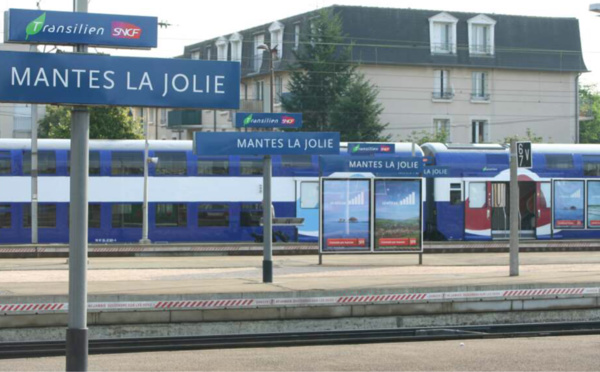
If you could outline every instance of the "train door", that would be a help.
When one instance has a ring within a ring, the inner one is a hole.
[[[465,200],[465,239],[470,240],[491,240],[491,191],[492,189],[491,182],[470,182],[466,184],[466,190],[468,194]]]
[[[537,211],[536,236],[539,239],[551,239],[552,235],[551,227],[552,209],[551,186],[550,182],[540,182],[536,184],[536,207]]]
[[[510,231],[509,218],[510,214],[509,191],[509,183],[505,182],[493,182],[491,186],[492,190],[491,199],[492,203],[491,208],[491,219],[492,239],[508,239],[510,236]]]
[[[493,182],[491,196],[491,210],[492,216],[491,220],[492,238],[497,239],[508,239],[510,236],[510,188],[508,182]],[[518,214],[519,222],[520,238],[535,238],[537,222],[536,213],[536,193],[537,187],[535,182],[518,182],[519,192],[519,209]]]
[[[520,238],[525,239],[531,239],[536,237],[536,193],[537,188],[535,182],[518,182],[519,190],[519,198]]]
[[[304,218],[304,222],[298,227],[298,241],[318,241],[319,223],[319,185],[318,181],[306,180],[296,180],[296,217]]]

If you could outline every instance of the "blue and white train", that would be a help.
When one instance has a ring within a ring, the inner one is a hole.
[[[149,238],[155,242],[217,242],[260,241],[263,229],[259,224],[262,213],[262,158],[248,156],[198,157],[192,153],[192,141],[150,141],[150,156],[159,158],[157,164],[149,164]],[[451,177],[427,179],[424,203],[425,238],[440,240],[490,240],[508,238],[509,222],[508,149],[501,145],[452,145],[429,143],[416,148],[416,154],[433,157],[435,165],[449,167]],[[551,145],[533,144],[533,168],[519,170],[521,235],[524,239],[600,238],[600,145]],[[136,242],[141,238],[143,181],[143,141],[115,140],[91,140],[90,145],[89,216],[89,241],[99,243]],[[273,156],[273,203],[277,217],[300,217],[306,219],[301,226],[276,226],[274,234],[278,240],[316,242],[318,238],[319,176],[318,156]],[[0,244],[31,242],[31,217],[30,140],[0,140]],[[69,196],[69,140],[39,140],[39,242],[68,242]],[[411,143],[395,143],[395,155],[408,156],[411,152]],[[347,154],[344,144],[340,153]]]

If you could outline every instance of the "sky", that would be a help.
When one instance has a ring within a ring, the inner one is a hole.
[[[589,11],[589,5],[600,0],[541,1],[537,0],[453,0],[337,0],[333,1],[319,0],[253,0],[249,1],[233,0],[206,1],[200,0],[170,0],[162,1],[140,0],[88,0],[89,12],[100,13],[157,16],[161,20],[173,25],[165,29],[159,29],[157,48],[149,51],[118,50],[112,49],[97,50],[113,55],[128,56],[162,57],[167,58],[182,55],[184,46],[208,39],[230,34],[234,32],[335,4],[346,5],[440,10],[449,12],[456,11],[489,14],[503,14],[554,17],[571,17],[579,19],[582,44],[586,66],[592,72],[581,75],[581,83],[587,85],[597,85],[600,91],[600,37],[600,17]],[[35,9],[38,2],[43,10],[73,11],[73,0],[0,0],[1,11],[11,8]],[[0,33],[3,32],[3,17],[0,17]]]

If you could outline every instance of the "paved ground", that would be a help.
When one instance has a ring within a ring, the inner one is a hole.
[[[348,290],[368,288],[395,288],[535,284],[600,283],[600,252],[552,252],[548,253],[521,253],[520,277],[508,277],[508,253],[458,254],[429,254],[424,256],[424,265],[419,267],[417,255],[351,255],[325,256],[323,266],[317,265],[317,256],[275,256],[274,261],[274,284],[262,284],[262,257],[248,256],[230,256],[90,258],[88,277],[88,290],[90,295],[113,294],[171,294],[264,292],[307,290]],[[65,258],[45,258],[41,259],[0,259],[0,295],[66,295],[68,290],[68,264]]]
[[[505,371],[599,371],[600,336],[585,336],[503,339],[401,343],[274,348],[237,349],[107,355],[93,355],[89,357],[89,371],[310,371]],[[52,358],[0,360],[0,370],[11,371],[65,371],[65,357]]]

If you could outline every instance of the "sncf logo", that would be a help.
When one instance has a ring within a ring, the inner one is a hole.
[[[381,146],[381,151],[384,152],[389,152],[391,151],[391,147],[387,146]]]
[[[112,22],[111,26],[112,29],[111,36],[116,38],[139,39],[142,33],[142,29],[135,25],[129,23],[123,22]]]
[[[283,116],[282,119],[282,124],[287,125],[294,125],[295,121],[296,120],[292,117],[287,116]]]

